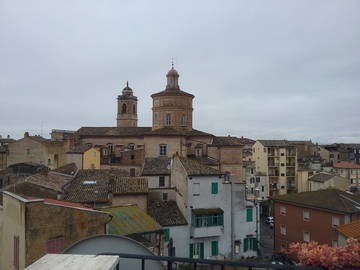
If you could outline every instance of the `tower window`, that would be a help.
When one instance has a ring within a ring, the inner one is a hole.
[[[186,116],[184,115],[182,115],[181,120],[181,125],[184,126],[186,125]]]
[[[167,154],[167,145],[165,144],[160,144],[159,147],[159,152],[160,156],[166,156]]]
[[[170,114],[166,114],[165,124],[169,126],[170,124],[171,126],[171,115]]]
[[[127,112],[127,108],[126,104],[123,104],[122,107],[122,113],[126,113]]]
[[[136,105],[134,103],[133,108],[133,114],[136,114]]]

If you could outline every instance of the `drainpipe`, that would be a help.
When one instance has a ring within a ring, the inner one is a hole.
[[[231,204],[231,254],[231,260],[233,260],[234,256],[234,223],[234,219],[233,202],[233,183],[230,179],[229,175],[226,175],[224,176],[230,180],[230,190],[231,196],[230,200]],[[227,180],[226,178],[225,180]]]

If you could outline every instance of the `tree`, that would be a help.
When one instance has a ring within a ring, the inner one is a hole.
[[[360,244],[358,240],[352,239],[348,239],[346,245],[341,247],[331,247],[327,245],[320,245],[316,242],[304,243],[294,243],[290,244],[289,249],[289,253],[295,253],[301,265],[308,266],[317,266],[324,267],[328,269],[343,268],[360,268]]]

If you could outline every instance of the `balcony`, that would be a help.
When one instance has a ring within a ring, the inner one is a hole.
[[[296,154],[296,149],[289,149],[286,151],[286,155],[289,157],[290,156],[294,156],[295,158]]]
[[[194,238],[198,238],[209,237],[219,236],[223,235],[224,229],[224,227],[222,226],[212,226],[208,227],[197,227],[193,228],[192,234]]]

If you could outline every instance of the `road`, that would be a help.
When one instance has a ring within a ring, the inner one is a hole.
[[[269,261],[273,254],[273,246],[274,242],[273,241],[273,229],[269,228],[271,227],[265,223],[265,218],[261,217],[260,220],[260,253],[259,255],[264,259],[269,259]]]

